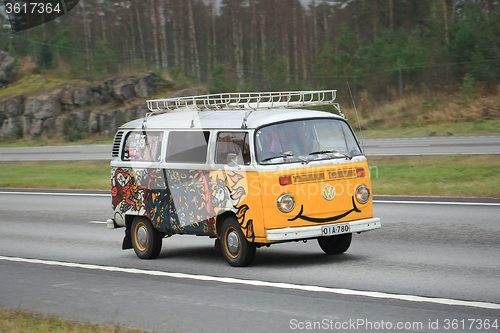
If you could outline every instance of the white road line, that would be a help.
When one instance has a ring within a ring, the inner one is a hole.
[[[500,304],[485,302],[467,301],[441,298],[437,298],[408,295],[392,294],[380,292],[361,291],[348,289],[302,285],[287,283],[261,281],[259,280],[248,280],[235,278],[188,274],[184,273],[172,273],[168,272],[108,266],[88,264],[75,263],[13,257],[0,256],[0,260],[38,264],[95,270],[136,274],[167,277],[172,278],[189,279],[203,281],[208,281],[232,284],[240,284],[261,287],[265,287],[326,293],[387,299],[399,300],[403,301],[431,303],[445,305],[473,307],[488,309],[500,310]]]
[[[483,153],[465,153],[461,152],[451,153],[399,153],[401,154],[395,153],[388,153],[390,154],[382,153],[373,153],[366,152],[366,156],[368,157],[395,156],[393,157],[404,156],[422,156],[453,155],[498,155],[498,153],[497,152]]]
[[[112,195],[108,194],[100,194],[80,193],[62,193],[53,192],[55,193],[47,192],[25,192],[5,191],[0,191],[0,194],[19,194],[24,195],[22,194],[29,195],[44,195],[65,196],[92,196],[105,197],[109,197]]]
[[[408,204],[426,204],[447,205],[466,205],[475,206],[473,205],[482,206],[500,206],[500,203],[483,203],[461,202],[442,202],[420,201],[402,201],[380,200],[373,200],[373,203],[387,203]]]
[[[107,224],[107,222],[99,221],[89,221],[89,223],[94,224]]]

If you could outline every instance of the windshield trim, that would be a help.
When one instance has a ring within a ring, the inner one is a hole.
[[[283,158],[281,162],[272,163],[268,163],[269,161],[262,163],[257,158],[257,134],[260,129],[270,126],[292,122],[301,121],[324,120],[329,119],[327,120],[341,121],[345,123],[351,132],[355,140],[354,140],[361,154],[355,154],[350,156],[353,158],[357,156],[364,156],[364,152],[361,148],[359,141],[356,135],[346,119],[340,118],[336,116],[334,117],[313,117],[309,118],[293,119],[282,121],[271,122],[263,125],[256,128],[253,133],[253,152],[255,156],[255,163],[258,165],[268,166],[269,165],[275,165],[292,164],[297,163],[302,164],[306,162],[300,160],[287,162]],[[323,161],[336,158],[328,157],[330,158],[308,160],[307,163]],[[340,156],[337,158],[345,158],[345,156]]]

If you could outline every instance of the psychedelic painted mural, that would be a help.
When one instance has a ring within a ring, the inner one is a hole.
[[[157,229],[168,234],[183,233],[216,236],[215,223],[215,217],[227,211],[234,212],[244,232],[250,241],[256,237],[253,232],[253,220],[245,218],[250,206],[241,203],[246,196],[248,190],[245,179],[245,172],[235,172],[196,170],[155,169],[151,168],[140,169],[131,168],[112,168],[112,204],[115,214],[115,220],[122,221],[126,215],[143,215],[148,217]]]
[[[111,186],[112,192],[112,206],[115,212],[115,219],[122,221],[125,213],[130,213],[134,215],[142,215],[145,213],[144,200],[144,190],[140,188],[135,179],[133,170],[129,168],[118,169],[114,168],[112,170]]]

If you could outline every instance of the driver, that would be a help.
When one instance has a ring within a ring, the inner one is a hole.
[[[298,156],[308,156],[311,152],[322,151],[321,143],[314,139],[312,133],[312,129],[303,122],[296,128],[296,134],[292,136],[291,147],[291,151],[293,155]]]

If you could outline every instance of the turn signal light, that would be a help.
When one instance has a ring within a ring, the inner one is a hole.
[[[361,167],[357,167],[359,168],[356,168],[356,173],[358,178],[365,177],[366,175],[366,173],[365,168]]]
[[[291,176],[287,175],[289,176],[280,176],[279,179],[279,184],[282,186],[288,185],[292,184],[292,180]]]

